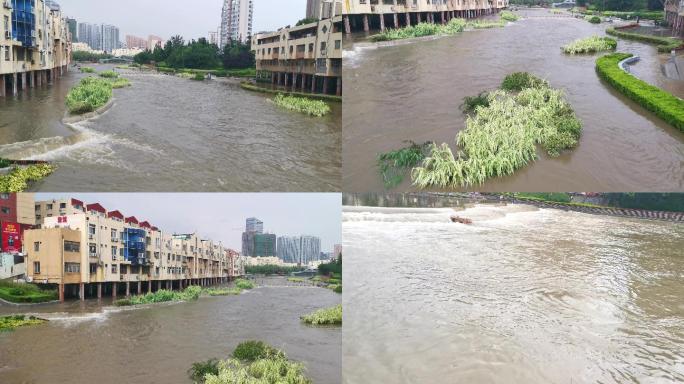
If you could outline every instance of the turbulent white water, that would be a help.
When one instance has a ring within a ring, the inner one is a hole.
[[[565,383],[684,382],[684,292],[684,225],[599,216],[516,205],[502,206],[480,205],[466,209],[428,209],[344,207],[345,274],[344,383],[390,382],[395,383]],[[472,218],[474,225],[452,224],[449,219],[452,214]]]

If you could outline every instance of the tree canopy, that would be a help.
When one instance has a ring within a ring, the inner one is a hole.
[[[255,65],[254,55],[249,44],[243,44],[239,42],[233,42],[225,47],[222,54],[217,45],[208,42],[206,38],[185,42],[182,36],[176,35],[167,41],[163,47],[157,46],[153,50],[149,49],[136,55],[134,59],[138,64],[162,63],[169,67],[176,68],[205,69],[215,69],[222,66],[226,69],[238,69],[249,68]]]

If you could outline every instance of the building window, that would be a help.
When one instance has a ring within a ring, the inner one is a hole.
[[[0,199],[3,200],[9,200],[10,196],[10,194],[8,193],[1,193],[0,195]]]
[[[113,246],[112,246],[111,250],[112,260],[116,260],[117,258],[117,247]]]
[[[40,268],[40,262],[37,262],[37,261],[33,263],[34,270],[34,274],[39,274],[41,273]]]
[[[80,273],[80,263],[65,263],[65,272],[68,273]]]
[[[114,264],[113,263],[111,270],[111,271],[113,274],[117,274],[118,272],[118,265]]]
[[[97,256],[97,245],[92,243],[90,243],[89,246],[89,253],[90,257],[94,257]]]
[[[64,251],[67,252],[79,253],[80,251],[80,242],[65,241],[64,244]]]
[[[47,204],[46,207],[47,210],[52,210],[53,206],[52,204]]]
[[[34,250],[35,252],[39,252],[40,250],[40,242],[34,242]]]
[[[60,203],[60,209],[65,209],[66,207],[66,203]]]
[[[91,275],[96,274],[97,274],[97,264],[90,264],[90,273]]]
[[[1,207],[0,210],[3,214],[8,214],[6,215],[10,214],[11,211],[9,207]]]

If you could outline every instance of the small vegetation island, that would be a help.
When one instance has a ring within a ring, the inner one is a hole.
[[[617,40],[608,37],[592,36],[590,37],[576,40],[562,47],[563,52],[570,54],[576,54],[593,53],[605,51],[614,51],[617,47]]]
[[[22,327],[39,325],[47,322],[47,320],[38,318],[34,316],[16,315],[8,316],[0,317],[0,332],[10,332],[18,328]]]
[[[66,103],[69,113],[73,115],[81,115],[87,113],[96,111],[104,106],[110,101],[113,96],[113,89],[122,88],[127,87],[131,85],[129,80],[121,77],[116,71],[109,70],[98,73],[98,77],[91,76],[83,78],[76,86],[71,89],[67,95]],[[82,73],[96,74],[96,71],[88,67],[81,67]]]
[[[483,184],[487,179],[509,175],[538,158],[537,146],[541,147],[548,156],[557,157],[564,151],[576,147],[583,127],[565,97],[563,91],[551,88],[548,82],[523,72],[510,74],[503,80],[500,89],[465,99],[462,108],[467,115],[466,128],[456,136],[458,151],[455,156],[448,144],[431,143],[426,150],[411,144],[410,155],[405,155],[402,162],[395,162],[399,169],[386,170],[393,167],[392,162],[381,162],[380,169],[384,179],[387,172],[397,173],[406,168],[414,167],[411,173],[414,185],[423,188],[460,188]],[[401,151],[379,156],[380,160],[396,158]]]
[[[204,289],[198,286],[190,286],[181,291],[161,290],[155,292],[142,295],[133,296],[129,298],[121,299],[114,302],[114,306],[130,306],[165,302],[188,301],[198,300],[202,295],[209,296],[223,296],[238,295],[245,290],[254,289],[254,284],[250,281],[243,279],[237,279],[234,283],[235,287],[231,288],[208,288]]]
[[[515,14],[509,11],[502,11],[499,16],[499,20],[480,20],[468,21],[464,19],[453,19],[444,25],[433,23],[422,22],[415,25],[402,28],[390,29],[370,37],[371,42],[377,42],[397,40],[437,35],[455,35],[462,32],[467,29],[482,29],[500,27],[505,26],[506,22],[511,22],[516,21],[520,18]]]
[[[329,308],[321,309],[308,314],[301,317],[302,321],[308,324],[313,325],[342,325],[342,304]]]
[[[286,96],[282,94],[277,94],[273,101],[278,106],[282,108],[306,114],[310,116],[318,117],[322,117],[330,113],[330,107],[324,101],[311,99],[306,97]]]
[[[312,380],[307,377],[303,364],[289,360],[286,353],[261,341],[251,341],[241,342],[227,360],[210,359],[205,361],[194,363],[188,371],[189,378],[196,384],[274,384],[278,383],[289,384],[312,384]]]

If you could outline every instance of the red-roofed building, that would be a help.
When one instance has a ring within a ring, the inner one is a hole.
[[[116,210],[114,211],[110,211],[107,216],[110,218],[116,219],[120,221],[122,221],[124,220],[124,216],[120,211]]]
[[[150,229],[151,227],[151,226],[148,221],[144,221],[140,223],[139,222],[139,226],[142,228],[146,228]]]
[[[95,204],[91,204],[87,205],[86,210],[89,211],[93,211],[105,214],[107,213],[106,209],[101,205],[98,203],[93,203]]]
[[[129,224],[139,224],[139,223],[138,219],[134,216],[132,216],[125,219],[125,222]]]

